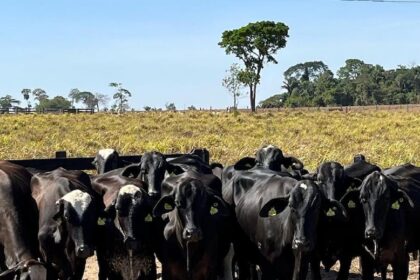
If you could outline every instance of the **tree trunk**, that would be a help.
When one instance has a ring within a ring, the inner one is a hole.
[[[257,84],[256,83],[250,86],[250,96],[251,110],[252,112],[256,112],[256,106],[255,102],[256,98],[256,88]]]
[[[237,97],[235,92],[233,95],[234,100],[232,101],[234,101],[233,104],[233,109],[236,110],[237,110]]]

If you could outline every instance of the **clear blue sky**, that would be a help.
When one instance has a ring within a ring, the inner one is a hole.
[[[337,0],[207,0],[148,1],[132,0],[36,0],[1,0],[0,8],[0,97],[9,94],[21,99],[20,89],[42,87],[50,96],[61,95],[66,96],[72,87],[112,95],[112,90],[106,85],[114,81],[122,82],[133,94],[130,104],[135,108],[142,108],[146,105],[163,108],[166,102],[174,102],[179,109],[188,106],[222,108],[231,104],[231,98],[221,85],[221,80],[230,64],[237,60],[232,56],[227,56],[217,44],[224,30],[237,28],[251,22],[262,20],[282,21],[290,27],[287,46],[277,54],[279,64],[265,66],[257,95],[258,101],[280,92],[284,70],[297,63],[321,59],[335,72],[349,58],[359,58],[368,63],[383,65],[387,69],[402,65],[420,64],[420,4],[379,3],[371,2],[345,2]],[[249,105],[247,98],[240,101],[242,107]]]

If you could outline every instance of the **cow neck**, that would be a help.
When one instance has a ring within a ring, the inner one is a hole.
[[[24,261],[28,261],[34,259],[33,254],[29,248],[29,244],[26,244],[30,241],[25,242],[25,239],[19,234],[15,234],[20,232],[22,233],[24,232],[19,224],[14,221],[17,217],[9,212],[5,212],[3,217],[6,224],[6,236],[7,241],[3,244],[5,251],[6,258],[12,262],[7,265],[14,265],[20,262]]]
[[[288,205],[282,214],[285,216],[285,219],[281,219],[282,240],[283,246],[286,245],[292,244],[293,240],[294,230],[294,222],[291,215],[291,210],[289,206]]]

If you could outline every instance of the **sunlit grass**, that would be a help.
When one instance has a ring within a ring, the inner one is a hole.
[[[44,158],[53,156],[56,150],[66,150],[69,156],[93,156],[99,148],[115,148],[122,154],[140,154],[146,151],[157,150],[166,153],[190,151],[193,147],[205,147],[211,152],[211,160],[229,164],[244,156],[253,155],[259,146],[270,143],[277,145],[286,153],[296,156],[304,161],[308,168],[313,169],[322,161],[335,160],[345,164],[351,161],[354,154],[363,153],[370,161],[385,167],[408,162],[420,165],[420,112],[404,112],[371,111],[347,113],[341,112],[268,112],[253,114],[245,113],[235,114],[192,111],[190,112],[157,112],[117,115],[105,114],[83,115],[0,115],[0,159]]]

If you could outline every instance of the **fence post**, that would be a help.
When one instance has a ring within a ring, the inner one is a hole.
[[[67,156],[66,151],[56,151],[55,156],[55,158],[67,158]]]

